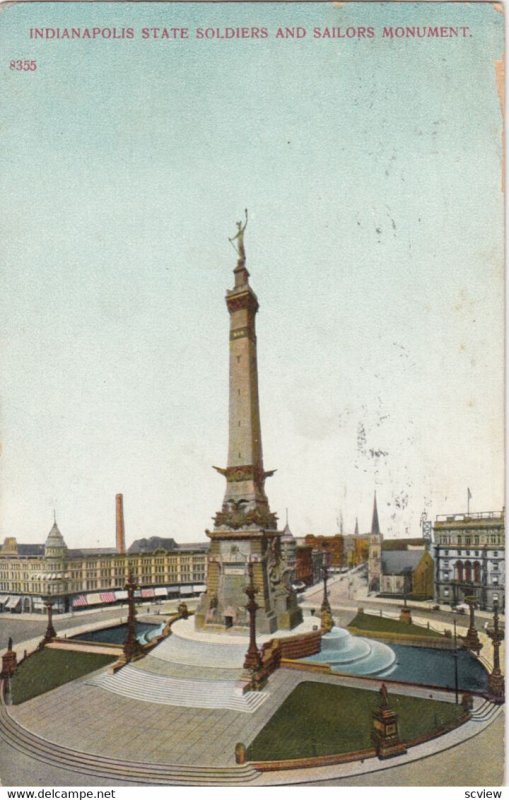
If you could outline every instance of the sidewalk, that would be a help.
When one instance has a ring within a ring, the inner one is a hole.
[[[88,607],[79,611],[72,611],[64,613],[53,613],[53,619],[56,624],[60,620],[79,619],[93,614],[118,612],[127,614],[127,603],[122,603],[118,605]],[[157,609],[161,609],[161,614],[165,614],[176,610],[182,599],[176,599],[163,601],[161,605],[148,601],[141,603],[136,603],[136,609],[138,614],[143,613],[157,613]],[[10,612],[0,612],[0,620],[7,620],[15,618],[20,621],[39,621],[47,619],[46,613],[27,613],[13,614]],[[199,598],[192,598],[185,601],[189,609],[193,610]]]

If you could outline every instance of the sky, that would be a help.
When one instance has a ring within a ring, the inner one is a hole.
[[[56,516],[68,546],[114,545],[115,493],[124,493],[127,543],[141,536],[171,536],[180,542],[203,540],[224,495],[224,480],[210,465],[226,466],[228,426],[228,316],[223,295],[233,284],[234,252],[228,241],[247,206],[250,215],[245,240],[251,283],[261,302],[257,322],[261,417],[265,468],[278,470],[266,485],[271,508],[296,533],[336,533],[342,518],[345,533],[369,530],[375,489],[382,531],[388,536],[419,535],[419,515],[466,512],[469,489],[471,511],[500,510],[503,504],[503,203],[501,180],[502,116],[497,92],[496,63],[503,53],[503,15],[489,4],[148,4],[33,3],[0,10],[0,50],[11,59],[36,59],[36,71],[3,70],[0,80],[2,134],[0,185],[3,264],[0,282],[2,452],[0,536],[16,536],[19,542],[43,542]],[[133,39],[31,40],[31,28],[134,28]],[[467,37],[387,40],[381,32],[385,26],[469,26]],[[267,39],[196,39],[196,28],[267,27]],[[375,30],[374,38],[314,39],[312,29],[369,27]],[[142,27],[188,27],[187,40],[142,39]],[[275,38],[279,26],[305,28],[302,39]]]

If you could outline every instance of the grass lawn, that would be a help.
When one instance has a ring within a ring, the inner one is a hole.
[[[350,622],[348,626],[362,630],[378,632],[397,633],[422,636],[436,638],[442,638],[443,634],[418,625],[402,623],[395,619],[390,619],[370,614],[360,613]]]
[[[17,670],[11,682],[13,704],[19,704],[59,686],[96,670],[116,660],[114,656],[100,654],[49,649],[44,649],[26,660]]]
[[[380,705],[380,692],[312,682],[303,682],[297,686],[248,748],[248,759],[253,760],[273,760],[345,753],[371,747],[372,718],[370,713]],[[431,731],[443,724],[457,719],[464,713],[460,705],[393,694],[389,694],[389,707],[399,713],[399,731],[401,739],[408,740]]]

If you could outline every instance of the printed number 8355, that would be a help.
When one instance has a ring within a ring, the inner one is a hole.
[[[35,71],[37,68],[37,62],[34,60],[28,60],[11,60],[9,63],[9,67],[11,70],[22,71]]]

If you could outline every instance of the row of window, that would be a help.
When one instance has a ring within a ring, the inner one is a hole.
[[[454,579],[460,581],[480,583],[481,581],[481,564],[477,561],[472,564],[470,561],[464,562],[457,561],[454,565],[453,569]],[[446,579],[449,577],[449,568],[446,564],[444,567],[443,574]],[[492,572],[498,571],[498,564],[492,564]],[[495,576],[494,581],[498,580]]]
[[[463,535],[455,535],[447,536],[438,534],[436,537],[436,543],[443,545],[452,544],[465,545],[496,544],[503,544],[503,534],[494,534],[478,536]]]
[[[476,549],[473,554],[476,558],[480,556],[483,558],[492,557],[499,557],[499,551],[490,551],[481,553]],[[449,555],[449,549],[445,549],[442,551],[438,551],[438,557],[442,556],[445,557]],[[452,551],[451,555],[455,555],[462,556],[462,550]],[[471,551],[466,549],[465,554],[467,556],[471,556]]]

